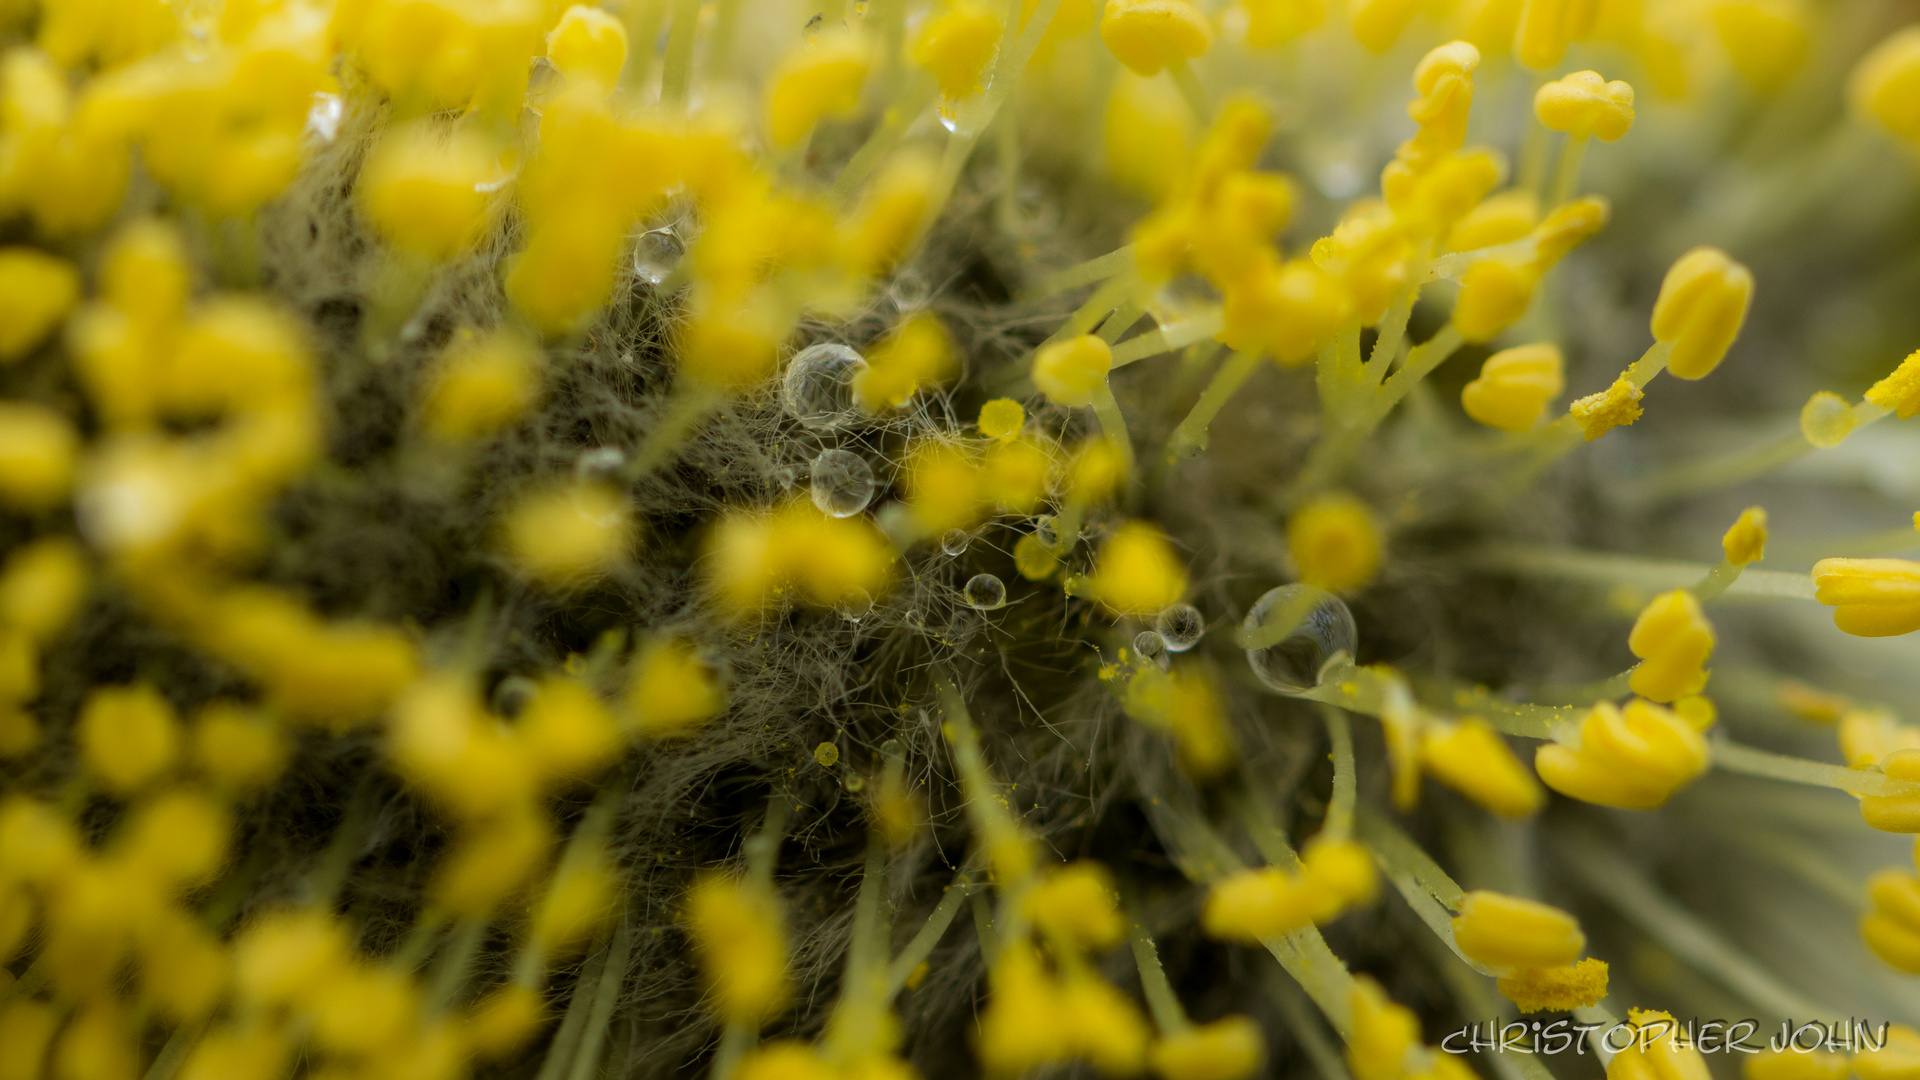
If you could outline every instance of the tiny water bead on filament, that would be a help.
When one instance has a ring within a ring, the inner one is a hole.
[[[1912,481],[1920,376],[1912,293],[1920,33],[1901,4],[1751,0],[1669,5],[1567,0],[891,0],[801,8],[765,0],[222,0],[8,0],[0,20],[0,1080],[583,1080],[603,1076],[783,1080],[1089,1075],[1224,1080],[1301,1070],[1356,1080],[1544,1080],[1586,1060],[1426,1045],[1467,1018],[1629,1026],[1635,1044],[1593,1046],[1613,1080],[1704,1078],[1709,1058],[1667,1035],[1707,1016],[1887,1018],[1887,1047],[1742,1060],[1744,1080],[1912,1080],[1920,945],[1920,723],[1908,716],[1920,598]]]

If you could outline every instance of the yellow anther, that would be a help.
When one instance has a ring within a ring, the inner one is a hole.
[[[1297,929],[1310,923],[1320,905],[1318,898],[1302,879],[1274,866],[1237,872],[1215,882],[1208,895],[1202,918],[1202,926],[1209,935],[1222,939],[1256,943],[1263,938]]]
[[[1355,36],[1365,48],[1374,53],[1384,53],[1393,47],[1421,6],[1418,0],[1362,0],[1351,7],[1350,23]]]
[[[1920,877],[1899,869],[1889,868],[1876,873],[1867,883],[1866,896],[1871,909],[1858,923],[1861,936],[1876,955],[1893,967],[1911,974],[1920,974]]]
[[[124,796],[143,788],[171,769],[179,753],[180,734],[178,720],[171,705],[152,687],[143,683],[130,686],[100,688],[88,694],[77,723],[81,753],[92,774],[110,791]]]
[[[1714,28],[1735,69],[1758,91],[1771,92],[1782,88],[1800,69],[1806,60],[1810,42],[1810,14],[1799,0],[1721,0],[1712,10]]]
[[[806,46],[789,55],[775,71],[769,83],[765,103],[769,138],[776,147],[787,148],[805,140],[824,116],[848,114],[857,107],[869,65],[866,43],[852,33],[836,32],[816,36]]]
[[[1294,40],[1319,27],[1325,20],[1327,13],[1326,0],[1242,0],[1241,6],[1246,12],[1246,41],[1249,46],[1259,49],[1275,48]]]
[[[1495,729],[1479,718],[1468,718],[1458,725],[1433,726],[1423,733],[1420,748],[1420,762],[1433,775],[1487,809],[1504,817],[1521,818],[1537,812],[1545,798],[1543,790]]]
[[[1230,1015],[1219,1020],[1163,1034],[1148,1050],[1148,1063],[1154,1073],[1166,1080],[1241,1080],[1257,1071],[1265,1057],[1265,1044],[1259,1025],[1249,1017]]]
[[[1533,228],[1531,234],[1535,248],[1535,268],[1543,270],[1555,264],[1605,226],[1610,218],[1610,205],[1604,197],[1589,195],[1571,201],[1553,210]]]
[[[1749,270],[1716,248],[1700,247],[1690,250],[1673,264],[1664,279],[1652,313],[1651,329],[1656,341],[1673,344],[1667,368],[1678,378],[1697,379],[1706,376],[1721,362],[1743,325],[1752,297],[1754,281]]]
[[[1570,405],[1570,414],[1580,426],[1586,441],[1593,441],[1618,426],[1628,426],[1641,416],[1643,391],[1623,374],[1607,390],[1577,399]]]
[[[1892,1024],[1886,1040],[1886,1045],[1876,1050],[1861,1050],[1852,1055],[1849,1065],[1860,1080],[1897,1080],[1914,1075],[1915,1071],[1920,1069],[1920,1032],[1903,1024]]]
[[[1016,436],[989,447],[982,457],[981,481],[983,494],[1001,510],[1010,513],[1030,513],[1039,507],[1046,495],[1049,478],[1054,468],[1054,458],[1047,448],[1037,441]]]
[[[1845,398],[1828,391],[1818,391],[1811,396],[1802,408],[1799,419],[1802,436],[1813,446],[1827,448],[1839,445],[1848,437],[1857,425],[1853,407]]]
[[[1110,873],[1100,864],[1082,860],[1049,871],[1025,898],[1025,912],[1036,928],[1058,940],[1083,950],[1094,951],[1107,949],[1122,940],[1126,931],[1118,906],[1118,896]]]
[[[1203,55],[1211,45],[1212,30],[1205,16],[1187,0],[1106,0],[1100,25],[1101,38],[1119,61],[1137,75],[1151,76],[1166,68]]]
[[[1127,71],[1117,74],[1105,110],[1103,130],[1107,173],[1115,182],[1139,195],[1157,201],[1171,193],[1186,170],[1193,137],[1193,113],[1169,78],[1143,78]]]
[[[1455,251],[1469,251],[1511,242],[1528,235],[1539,219],[1540,212],[1538,198],[1529,191],[1514,189],[1488,197],[1456,223],[1447,237],[1446,248]]]
[[[1360,975],[1353,980],[1349,998],[1351,1025],[1346,1058],[1355,1080],[1399,1080],[1405,1073],[1408,1054],[1419,1044],[1420,1026],[1417,1018],[1411,1010],[1390,1000],[1374,980]]]
[[[589,686],[573,678],[557,677],[540,680],[536,694],[524,706],[516,727],[530,767],[544,779],[568,780],[586,778],[611,763],[620,748],[620,735],[613,715]]]
[[[504,524],[506,547],[520,569],[534,579],[555,587],[575,587],[613,571],[626,557],[633,533],[627,496],[609,485],[581,482],[522,497],[510,510]]]
[[[245,792],[265,787],[280,775],[290,754],[287,738],[276,724],[250,709],[228,702],[215,702],[200,712],[191,732],[192,760],[198,772],[218,788],[233,792]]]
[[[1867,402],[1895,411],[1899,419],[1908,419],[1920,412],[1920,349],[1907,356],[1893,372],[1876,382],[1864,395]]]
[[[625,709],[635,731],[648,738],[663,739],[689,735],[725,708],[725,693],[720,674],[690,641],[664,637],[651,639],[641,647],[634,660],[625,697]]]
[[[847,239],[847,262],[856,273],[869,276],[881,275],[893,267],[919,233],[928,207],[937,196],[938,174],[934,164],[917,153],[902,153],[886,166],[863,198]],[[931,317],[923,314],[906,324]]]
[[[943,96],[950,100],[964,99],[979,90],[986,67],[995,54],[1002,32],[1003,22],[998,10],[972,0],[958,0],[926,24],[913,43],[912,52],[913,61],[933,74]]]
[[[1121,701],[1129,716],[1146,725],[1170,734],[1178,747],[1182,769],[1197,779],[1216,775],[1232,760],[1233,744],[1220,692],[1205,668],[1187,664],[1162,673],[1157,667],[1147,666],[1136,672],[1127,684]]]
[[[1414,91],[1420,96],[1407,106],[1408,117],[1420,126],[1420,131],[1402,152],[1402,156],[1411,157],[1417,166],[1458,150],[1464,141],[1473,94],[1472,74],[1480,62],[1479,50],[1466,41],[1454,41],[1431,50],[1416,67],[1413,78]]]
[[[0,401],[0,505],[29,512],[44,510],[64,501],[72,486],[79,438],[66,418],[48,407],[29,403]]]
[[[1604,961],[1590,957],[1568,966],[1542,969],[1525,969],[1497,979],[1497,990],[1517,1006],[1522,1013],[1547,1010],[1568,1010],[1595,1005],[1607,996],[1608,966]]]
[[[420,123],[390,131],[371,155],[357,187],[371,223],[391,244],[420,257],[437,260],[448,259],[476,242],[486,227],[493,199],[488,187],[500,172],[497,150],[478,135],[464,129],[442,134]]]
[[[1380,528],[1370,509],[1354,496],[1335,492],[1315,496],[1292,513],[1287,522],[1288,549],[1300,581],[1332,591],[1352,591],[1366,586],[1377,574],[1383,558]]]
[[[1485,425],[1508,431],[1524,431],[1535,426],[1545,411],[1546,405],[1564,390],[1563,361],[1559,348],[1551,344],[1542,343],[1511,348],[1494,354],[1485,361],[1478,378],[1467,384],[1461,395],[1462,406],[1469,416]]]
[[[1007,398],[998,398],[985,403],[978,414],[977,426],[983,436],[1005,442],[1017,438],[1022,430],[1026,419],[1024,407],[1017,401]]]
[[[1308,843],[1302,853],[1302,880],[1314,894],[1317,904],[1313,919],[1317,922],[1328,921],[1350,908],[1372,902],[1378,893],[1378,875],[1372,854],[1361,844],[1348,840],[1331,840],[1321,836]]]
[[[257,918],[240,932],[234,943],[234,983],[242,998],[270,1005],[311,1000],[314,990],[337,979],[349,965],[350,946],[345,927],[327,913],[311,910],[273,912]]]
[[[1593,0],[1526,0],[1516,28],[1513,48],[1515,59],[1522,65],[1535,71],[1558,67],[1569,43],[1588,36],[1600,5]]]
[[[1476,890],[1466,893],[1458,916],[1451,921],[1456,944],[1465,955],[1488,967],[1508,969],[1553,968],[1569,965],[1578,959],[1586,940],[1573,916],[1560,909],[1528,899],[1486,890]]]
[[[1641,611],[1631,631],[1628,644],[1631,651],[1643,661],[1632,672],[1628,683],[1633,692],[1656,702],[1668,703],[1683,695],[1697,693],[1706,680],[1705,664],[1717,642],[1713,631],[1692,591],[1680,589],[1658,595]]]
[[[1096,335],[1084,334],[1041,347],[1033,360],[1032,377],[1037,387],[1054,403],[1068,408],[1083,407],[1092,404],[1105,384],[1112,365],[1112,350],[1106,341]]]
[[[1178,602],[1186,592],[1188,581],[1184,566],[1172,545],[1159,529],[1143,521],[1130,521],[1118,527],[1102,546],[1089,584],[1092,595],[1113,613],[1121,615],[1153,614]]]
[[[1844,1080],[1850,1069],[1849,1055],[1819,1049],[1809,1052],[1767,1049],[1742,1061],[1742,1080]]]
[[[198,887],[213,879],[226,861],[233,821],[223,805],[206,795],[185,787],[162,792],[136,808],[116,842],[119,854],[133,868],[165,890],[173,891]]]
[[[877,413],[886,407],[903,407],[922,384],[940,381],[950,375],[954,364],[952,342],[944,326],[935,315],[922,313],[907,320],[868,353],[868,367],[856,375],[852,388],[855,398],[865,411]]]
[[[0,367],[24,356],[49,336],[66,318],[78,301],[80,293],[79,273],[69,261],[28,248],[0,247]]]
[[[1339,280],[1307,260],[1295,259],[1279,264],[1268,258],[1248,275],[1227,284],[1224,305],[1225,325],[1217,338],[1237,350],[1270,352],[1282,366],[1297,366],[1311,359],[1316,349],[1348,320],[1354,305],[1349,293]]]
[[[1550,129],[1567,133],[1574,137],[1594,137],[1606,142],[1616,141],[1627,133],[1634,120],[1634,94],[1631,86],[1623,81],[1607,81],[1594,70],[1573,73],[1543,86],[1535,95],[1535,112],[1541,123]]]
[[[1017,571],[1028,580],[1037,581],[1046,580],[1059,570],[1061,564],[1059,559],[1047,545],[1037,536],[1030,534],[1021,537],[1016,543],[1013,553]]]
[[[1546,743],[1536,751],[1535,769],[1547,786],[1566,795],[1600,805],[1647,810],[1663,804],[1674,791],[1706,770],[1710,762],[1708,746],[1698,731],[1669,710],[1636,698],[1623,710],[1607,702],[1598,702],[1582,722],[1570,743]]]
[[[462,441],[487,437],[516,419],[532,405],[539,392],[542,356],[532,342],[508,330],[482,336],[464,335],[446,352],[437,378],[422,406],[422,426],[432,437],[449,441]]]
[[[1920,26],[1908,26],[1888,36],[1859,61],[1849,78],[1848,95],[1852,108],[1857,114],[1878,124],[1897,137],[1911,143],[1920,142]]]
[[[1710,1074],[1699,1049],[1685,1036],[1683,1028],[1669,1013],[1636,1009],[1630,1009],[1627,1022],[1637,1029],[1637,1038],[1626,1048],[1616,1054],[1607,1068],[1607,1080],[1707,1080]]]
[[[1313,244],[1310,255],[1314,264],[1337,277],[1352,295],[1352,313],[1364,326],[1379,322],[1391,302],[1406,286],[1414,236],[1408,225],[1382,200],[1367,199],[1351,204],[1332,233]]]
[[[991,971],[989,999],[979,1021],[979,1054],[988,1071],[996,1075],[1019,1075],[1035,1067],[1064,1058],[1070,1053],[1060,985],[1046,970],[1031,944],[1016,940],[1007,944]]]
[[[733,1075],[738,1080],[833,1080],[842,1074],[812,1047],[797,1040],[783,1039],[768,1042],[753,1049],[739,1064]]]
[[[1530,305],[1540,275],[1531,262],[1508,258],[1486,258],[1474,263],[1462,276],[1461,286],[1452,317],[1453,326],[1465,341],[1476,343],[1489,341],[1519,319]]]
[[[87,589],[89,574],[84,550],[70,539],[56,537],[33,541],[15,548],[0,568],[0,627],[16,629],[30,642],[45,642],[66,628],[77,611]]]
[[[1390,207],[1422,230],[1444,236],[1455,222],[1468,215],[1488,192],[1500,183],[1505,174],[1505,161],[1492,150],[1453,151],[1418,170],[1401,159],[1390,163],[1382,172],[1382,191]]]
[[[1768,536],[1766,511],[1763,507],[1755,506],[1746,509],[1722,537],[1722,544],[1727,563],[1738,566],[1743,566],[1763,559]]]
[[[1842,757],[1850,768],[1866,768],[1875,765],[1895,751],[1907,749],[1920,749],[1920,727],[1902,723],[1889,711],[1879,708],[1845,708],[1844,714],[1840,716],[1836,734]]]
[[[1788,680],[1780,683],[1776,690],[1776,697],[1780,705],[1796,718],[1809,723],[1829,725],[1836,723],[1851,708],[1847,697],[1822,690],[1797,680]]]
[[[1075,451],[1066,468],[1068,492],[1073,500],[1084,505],[1090,505],[1107,500],[1126,480],[1123,458],[1110,440],[1103,437],[1093,437],[1082,443]]]
[[[762,890],[716,874],[698,879],[687,894],[682,919],[699,955],[703,972],[712,991],[711,1002],[716,1013],[727,1022],[761,1023],[785,1003],[788,992],[786,941],[778,901]]]
[[[1835,608],[1834,624],[1844,632],[1863,637],[1898,636],[1920,629],[1920,563],[1896,559],[1829,558],[1817,562],[1812,569],[1817,601]]]
[[[1711,699],[1702,694],[1695,693],[1678,698],[1670,705],[1674,712],[1697,731],[1708,731],[1718,720],[1718,709]]]
[[[1150,1034],[1145,1018],[1131,1001],[1112,986],[1090,974],[1069,975],[1061,985],[1059,1000],[1060,1012],[1070,1053],[1094,1066],[1099,1072],[1111,1076],[1133,1076],[1143,1071]]]
[[[547,58],[567,79],[588,81],[609,91],[613,89],[626,60],[628,45],[626,31],[620,20],[608,12],[582,4],[575,4],[567,9],[546,39]]]

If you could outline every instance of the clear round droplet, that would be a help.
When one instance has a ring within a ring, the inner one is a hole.
[[[1205,631],[1205,618],[1196,607],[1186,603],[1179,603],[1161,612],[1156,621],[1156,630],[1168,650],[1176,653],[1188,651],[1196,645]]]
[[[873,611],[874,605],[873,597],[865,589],[855,588],[852,592],[845,595],[834,606],[834,610],[846,621],[857,624]]]
[[[584,482],[600,482],[616,480],[628,461],[625,452],[617,447],[603,446],[584,451],[576,459],[574,469],[575,479]]]
[[[816,456],[810,467],[810,495],[815,506],[827,515],[838,518],[850,517],[863,511],[873,499],[876,488],[873,472],[865,460],[853,453],[838,449],[829,449]]]
[[[538,687],[534,680],[516,675],[504,678],[495,686],[490,703],[492,711],[498,715],[511,718],[516,717],[538,692]]]
[[[634,244],[633,267],[636,275],[651,285],[660,285],[666,280],[685,253],[685,245],[674,228],[669,226],[648,230],[639,236]]]
[[[1038,515],[1032,520],[1033,531],[1032,535],[1049,548],[1056,548],[1059,543],[1057,520],[1054,515]]]
[[[1006,602],[1006,591],[1004,583],[995,575],[982,573],[971,577],[964,587],[963,594],[969,606],[977,610],[993,610],[1003,607]]]
[[[854,379],[868,367],[860,354],[843,344],[821,343],[802,350],[790,360],[782,382],[781,398],[783,410],[806,427],[818,430],[833,429],[849,422],[858,414],[852,390]]]
[[[917,609],[910,609],[903,615],[903,620],[910,628],[918,630],[926,630],[925,616]]]
[[[1133,639],[1132,646],[1135,653],[1142,659],[1156,664],[1164,670],[1168,667],[1170,660],[1167,644],[1156,631],[1147,630],[1139,632]]]
[[[1243,640],[1254,645],[1246,650],[1249,666],[1264,684],[1281,692],[1295,693],[1316,687],[1322,667],[1338,653],[1353,657],[1357,644],[1357,629],[1348,606],[1335,595],[1315,587],[1296,582],[1267,591],[1247,614],[1242,626]],[[1279,641],[1267,640],[1281,634]]]
[[[963,529],[952,529],[942,535],[941,546],[943,553],[950,557],[956,557],[967,551],[973,538],[971,533]]]
[[[897,273],[888,286],[889,298],[897,309],[903,312],[915,310],[925,306],[931,298],[931,287],[923,275],[913,269],[903,269]]]

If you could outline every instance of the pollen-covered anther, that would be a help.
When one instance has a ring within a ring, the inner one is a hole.
[[[1673,345],[1667,367],[1677,378],[1702,379],[1717,367],[1740,332],[1753,298],[1754,278],[1748,269],[1714,247],[1700,247],[1690,250],[1674,263],[1663,280],[1651,317],[1651,331],[1656,341]]]
[[[1577,399],[1571,404],[1569,413],[1581,429],[1585,440],[1593,441],[1616,427],[1632,425],[1642,413],[1643,391],[1623,374],[1606,390]]]
[[[1864,395],[1867,402],[1894,411],[1899,419],[1908,419],[1920,412],[1920,349],[1906,356],[1895,370],[1875,383]]]
[[[1545,411],[1546,405],[1564,390],[1563,361],[1559,348],[1549,342],[1506,349],[1494,354],[1484,362],[1479,377],[1466,385],[1461,394],[1462,406],[1469,416],[1485,425],[1507,431],[1524,431],[1536,426]]]
[[[1589,70],[1573,73],[1542,86],[1535,96],[1535,112],[1541,123],[1550,129],[1567,133],[1575,137],[1595,137],[1604,142],[1614,142],[1626,134],[1634,121],[1634,92],[1632,86],[1622,81],[1607,81],[1597,72]]]
[[[1118,60],[1137,75],[1151,76],[1170,66],[1184,63],[1205,53],[1212,43],[1212,29],[1205,16],[1188,0],[1106,0],[1100,24],[1100,36]]]
[[[1817,561],[1811,571],[1817,602],[1834,607],[1834,625],[1848,634],[1866,637],[1898,636],[1920,630],[1920,563],[1892,558],[1829,558]]]
[[[1632,691],[1654,702],[1669,703],[1684,695],[1698,693],[1706,681],[1705,665],[1717,641],[1696,596],[1690,590],[1673,590],[1655,597],[1640,613],[1629,635],[1629,649],[1643,661],[1633,669],[1628,682]]]
[[[1563,794],[1594,804],[1632,809],[1650,809],[1662,805],[1679,788],[1704,772],[1712,760],[1706,741],[1694,727],[1668,709],[1637,698],[1621,709],[1609,702],[1597,703],[1567,741],[1543,744],[1536,752],[1535,769],[1545,785]]]
[[[1487,890],[1468,891],[1452,924],[1456,944],[1465,955],[1488,967],[1503,969],[1553,968],[1568,965],[1578,959],[1586,940],[1573,916],[1560,909],[1536,901]]]
[[[1607,996],[1609,969],[1604,960],[1589,957],[1566,966],[1523,969],[1497,979],[1497,990],[1523,1013],[1551,1010],[1567,1010],[1596,1005]]]

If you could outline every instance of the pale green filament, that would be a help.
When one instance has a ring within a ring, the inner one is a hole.
[[[1156,1026],[1163,1035],[1186,1031],[1191,1025],[1161,965],[1154,942],[1142,921],[1134,912],[1128,911],[1131,933],[1131,946],[1144,995]]]
[[[1113,350],[1113,367],[1117,368],[1138,361],[1213,339],[1225,323],[1220,308],[1214,307],[1142,333],[1116,345]]]
[[[1233,395],[1258,370],[1261,360],[1260,353],[1236,350],[1217,371],[1202,393],[1200,398],[1168,439],[1166,456],[1170,461],[1195,450],[1204,450],[1209,444],[1208,427]]]
[[[1354,750],[1350,721],[1346,713],[1339,709],[1329,707],[1321,709],[1331,746],[1331,757],[1334,769],[1331,794],[1322,832],[1329,841],[1345,840],[1352,833],[1357,793]]]
[[[927,960],[939,943],[972,890],[966,872],[962,871],[946,889],[940,901],[921,928],[888,967],[887,980],[889,997],[902,989],[919,965]]]
[[[667,110],[683,110],[687,101],[700,7],[699,0],[672,0],[673,8],[664,58],[660,101]],[[837,13],[829,11],[829,17],[837,21]]]
[[[1065,268],[1041,279],[1022,295],[1022,299],[1028,301],[1044,299],[1112,276],[1133,267],[1135,258],[1132,246],[1128,245],[1108,253]]]

